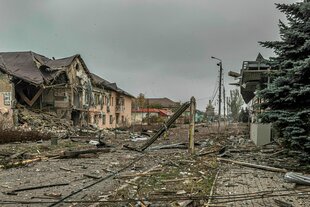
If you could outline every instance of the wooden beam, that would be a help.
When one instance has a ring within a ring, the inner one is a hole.
[[[21,89],[17,89],[17,92],[26,103],[30,106],[32,106],[35,102],[40,96],[43,93],[44,89],[42,88],[40,88],[33,98],[30,100],[24,93]]]

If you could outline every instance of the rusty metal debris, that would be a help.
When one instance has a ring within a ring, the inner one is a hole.
[[[289,172],[285,174],[284,179],[289,182],[291,182],[302,185],[310,185],[310,176],[306,176],[301,174],[292,172]]]

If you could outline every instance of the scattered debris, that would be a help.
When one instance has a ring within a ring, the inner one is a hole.
[[[55,173],[61,177],[53,182],[62,182],[61,178],[66,177],[72,185],[60,188],[55,192],[43,189],[30,192],[19,193],[21,200],[32,199],[56,199],[51,201],[56,205],[62,200],[67,199],[67,192],[73,192],[69,196],[79,193],[78,198],[90,202],[99,199],[98,204],[96,201],[92,206],[119,206],[127,199],[128,206],[163,206],[168,202],[174,206],[225,206],[224,202],[233,202],[238,199],[254,199],[260,201],[270,194],[274,189],[268,186],[268,191],[255,194],[235,195],[233,189],[246,188],[251,187],[252,183],[236,178],[243,176],[254,176],[257,168],[273,166],[277,169],[281,169],[289,164],[284,152],[280,157],[271,157],[272,153],[277,152],[282,148],[276,145],[257,147],[250,143],[244,135],[234,135],[233,139],[228,138],[235,130],[228,131],[220,135],[210,132],[210,128],[200,128],[195,138],[198,143],[196,156],[188,156],[188,152],[181,149],[187,148],[187,138],[188,126],[179,126],[169,131],[169,139],[157,139],[157,146],[148,147],[148,151],[141,153],[121,150],[122,145],[129,143],[135,147],[127,132],[119,135],[118,139],[114,139],[114,131],[106,133],[105,142],[117,146],[113,148],[98,148],[95,136],[76,136],[72,138],[78,142],[73,142],[69,139],[60,139],[57,146],[52,146],[45,141],[41,143],[30,143],[34,146],[31,150],[28,146],[14,150],[0,150],[0,158],[9,158],[11,163],[24,161],[40,157],[44,162],[39,162],[34,169],[32,164],[27,167],[41,183],[47,178],[36,177],[44,172],[48,176],[49,170],[44,166],[54,166],[50,173]],[[1,182],[1,186],[10,190],[17,188],[21,184],[33,183],[29,177],[19,181]],[[217,169],[223,166],[235,169],[230,173],[229,180],[222,182]],[[144,157],[142,161],[131,166],[131,168],[121,173],[118,171],[138,154]],[[253,178],[258,180],[275,175],[283,179],[282,174],[265,171]],[[116,178],[110,179],[104,189],[95,186],[85,192],[84,189],[107,178],[105,177]],[[54,158],[80,158],[89,155],[95,155],[95,159],[77,159],[63,160]],[[219,197],[216,190],[219,186],[226,190],[226,196]],[[218,154],[223,155],[231,152],[231,160],[216,158]],[[229,163],[236,162],[236,159],[245,161],[234,165],[220,164],[216,161],[224,161]],[[283,197],[279,200],[289,203],[295,204],[296,200],[291,202],[290,197]],[[298,197],[306,197],[308,191],[306,190],[298,195]],[[242,167],[244,163],[249,164],[255,169]],[[106,153],[99,156],[95,154],[101,152]],[[295,185],[290,183],[282,183],[282,185]],[[251,165],[251,161],[255,161],[255,167]],[[241,201],[246,205],[251,201]],[[89,146],[92,139],[94,146]],[[6,199],[11,196],[1,195]],[[240,129],[237,133],[245,133]],[[213,202],[206,203],[209,198]],[[170,149],[168,150],[153,150],[155,149]],[[14,173],[19,169],[12,169]],[[8,171],[4,169],[6,177]],[[271,205],[278,205],[272,201]],[[25,145],[19,143],[15,146]],[[240,138],[244,140],[239,143]],[[35,202],[40,200],[31,200]]]
[[[145,136],[135,134],[130,136],[131,140],[131,141],[135,142],[139,141],[143,141],[149,139],[148,135],[147,137]]]

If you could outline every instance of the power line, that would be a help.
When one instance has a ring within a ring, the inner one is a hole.
[[[284,189],[282,190],[271,190],[261,191],[249,193],[236,194],[220,195],[215,195],[211,196],[207,195],[191,196],[183,196],[163,197],[141,198],[132,199],[112,200],[71,200],[63,201],[63,203],[124,203],[144,201],[165,201],[188,200],[206,200],[210,198],[218,200],[212,204],[226,203],[234,201],[239,201],[259,199],[272,197],[295,196],[304,196],[308,197],[310,192],[309,190],[304,190],[300,192],[293,189]],[[28,201],[6,200],[0,200],[0,204],[46,204],[55,203],[52,201]],[[302,188],[305,189],[307,188]]]
[[[147,155],[143,155],[135,159],[127,165],[119,170],[108,175],[91,184],[77,190],[72,192],[72,193],[66,196],[58,201],[54,202],[50,205],[47,207],[52,207],[63,202],[68,198],[73,196],[74,195],[78,194],[80,192],[97,184],[114,176],[128,168],[135,163]]]

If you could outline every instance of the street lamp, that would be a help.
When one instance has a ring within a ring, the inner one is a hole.
[[[222,65],[222,60],[213,56],[210,57],[213,59],[215,59],[219,61],[219,63],[217,64],[220,68],[219,83],[219,97],[218,95],[219,102],[218,117],[218,126],[220,130],[221,111],[221,102],[222,102],[221,98],[221,94],[222,88],[221,90],[222,84],[222,74],[223,70]]]

